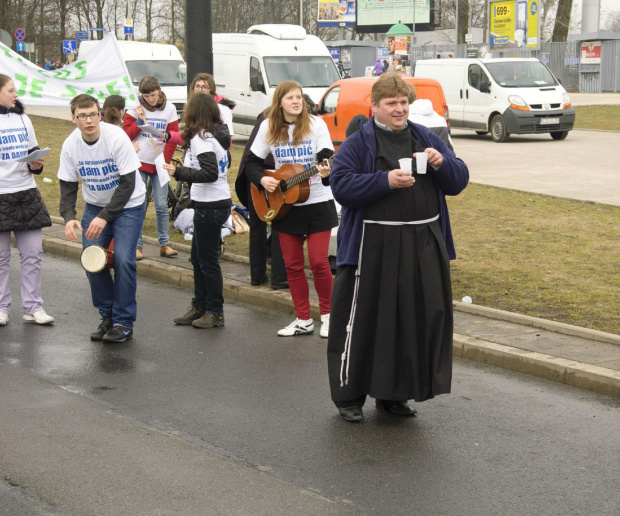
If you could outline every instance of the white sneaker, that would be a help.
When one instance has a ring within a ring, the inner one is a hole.
[[[5,312],[1,312],[0,310],[0,326],[3,326],[7,324],[9,320],[9,314]]]
[[[322,324],[320,330],[320,337],[324,338],[328,338],[329,330],[330,314],[324,314],[320,316],[321,318]]]
[[[46,313],[43,309],[37,311],[32,314],[27,314],[23,316],[23,321],[34,322],[40,325],[46,325],[54,323],[54,318]]]
[[[308,335],[314,333],[314,324],[312,320],[308,322],[298,319],[297,319],[284,328],[278,331],[278,336],[285,336]]]

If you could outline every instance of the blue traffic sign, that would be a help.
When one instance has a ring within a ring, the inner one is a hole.
[[[89,35],[88,31],[76,31],[75,34],[75,39],[78,41],[84,41],[89,39]]]
[[[17,41],[16,44],[16,48],[18,52],[24,52],[25,50],[25,42],[23,41]]]
[[[91,26],[90,31],[94,31],[103,32],[105,31],[105,29],[100,27],[92,27]]]
[[[17,41],[24,41],[25,39],[26,34],[24,29],[23,28],[19,28],[17,29],[16,29],[14,34]]]
[[[127,35],[133,35],[134,33],[134,28],[132,27],[125,26],[124,29],[124,34]]]
[[[74,40],[63,40],[63,44],[62,46],[64,55],[65,54],[71,54],[76,53],[77,49],[77,42]]]

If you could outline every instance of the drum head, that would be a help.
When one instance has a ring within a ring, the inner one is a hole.
[[[104,270],[107,264],[107,254],[104,248],[98,245],[92,245],[87,247],[82,251],[81,258],[81,265],[87,272],[96,273]]]

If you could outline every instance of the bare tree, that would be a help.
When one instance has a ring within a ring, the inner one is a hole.
[[[568,37],[573,0],[558,0],[556,18],[552,38],[552,42],[566,42]]]

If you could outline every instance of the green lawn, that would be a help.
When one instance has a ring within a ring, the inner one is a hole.
[[[454,299],[460,299],[465,295],[471,296],[474,303],[613,333],[620,334],[620,208],[470,184],[460,196],[448,199],[458,259],[452,263]],[[53,183],[43,183],[41,176],[36,179],[50,212],[58,216],[59,187],[55,175],[62,143],[74,126],[69,122],[37,117],[32,117],[40,146],[51,146],[52,150],[46,159],[45,177],[53,178]],[[620,106],[576,107],[579,127],[591,129],[619,129]],[[248,234],[228,238],[226,244],[227,252],[247,255]],[[233,164],[228,176],[234,200],[234,182],[242,149],[233,147]],[[154,209],[151,205],[146,219],[145,234],[156,237]],[[171,229],[171,241],[184,242],[181,234]]]

